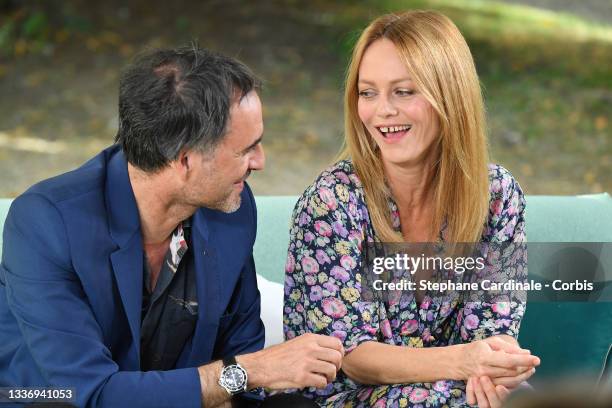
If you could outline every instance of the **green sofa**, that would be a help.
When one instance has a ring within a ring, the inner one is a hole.
[[[612,303],[529,303],[521,329],[520,344],[542,358],[542,363],[533,381],[544,380],[567,375],[596,376],[601,369],[606,353],[612,342]],[[527,196],[527,237],[530,242],[612,242],[612,198],[607,193],[584,196]],[[282,287],[288,238],[288,225],[296,198],[292,196],[257,196],[258,216],[258,233],[255,249],[255,260],[259,276],[258,280],[262,294],[262,317],[267,328],[266,345],[282,341]],[[0,198],[0,228],[2,228],[11,200]]]

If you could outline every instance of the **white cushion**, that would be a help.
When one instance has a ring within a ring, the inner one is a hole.
[[[263,277],[257,274],[257,283],[261,298],[261,318],[265,327],[265,347],[283,342],[283,315],[284,289],[282,284],[270,281]]]

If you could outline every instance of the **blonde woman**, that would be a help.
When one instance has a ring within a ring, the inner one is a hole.
[[[284,322],[287,340],[307,332],[336,336],[343,342],[346,354],[337,377],[326,388],[302,390],[322,406],[336,407],[401,406],[458,406],[477,403],[481,407],[498,407],[509,392],[533,374],[540,360],[515,342],[525,306],[517,302],[503,308],[495,304],[440,304],[438,299],[417,291],[408,302],[367,301],[361,298],[361,274],[364,246],[369,242],[524,242],[524,197],[519,185],[505,168],[488,163],[483,102],[473,60],[465,40],[451,20],[434,11],[414,11],[379,17],[364,30],[354,49],[346,80],[345,97],[345,158],[322,173],[300,198],[295,209],[286,268]]]

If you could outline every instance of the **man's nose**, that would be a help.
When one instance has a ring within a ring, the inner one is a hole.
[[[249,167],[252,170],[263,170],[265,166],[265,156],[264,149],[261,143],[256,146],[256,147],[250,160]]]

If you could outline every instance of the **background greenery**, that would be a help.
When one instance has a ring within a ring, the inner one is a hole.
[[[612,98],[612,8],[599,5],[597,22],[571,14],[571,7],[560,13],[522,5],[476,0],[295,1],[281,0],[263,2],[243,1],[128,1],[111,0],[104,2],[72,1],[5,1],[0,1],[0,183],[0,196],[15,196],[36,181],[73,168],[111,142],[117,127],[116,111],[117,83],[120,70],[139,49],[179,45],[192,41],[242,59],[264,79],[267,170],[251,178],[256,194],[299,194],[333,158],[342,141],[342,79],[350,50],[361,29],[373,18],[385,12],[417,8],[437,9],[449,16],[461,29],[473,52],[486,97],[493,159],[509,168],[528,194],[572,194],[612,191],[612,134],[609,121]]]

